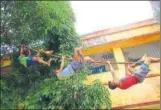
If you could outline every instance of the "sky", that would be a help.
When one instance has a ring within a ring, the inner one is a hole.
[[[115,27],[132,23],[149,19],[153,17],[152,9],[150,3],[147,1],[71,1],[71,5],[73,10],[75,14],[76,19],[75,28],[76,26],[76,31],[79,35],[83,35],[86,34],[100,30],[106,29],[108,28]]]

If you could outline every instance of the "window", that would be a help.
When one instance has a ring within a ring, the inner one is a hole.
[[[146,44],[144,44],[137,46],[129,48],[123,49],[123,53],[125,57],[125,59],[129,61],[134,62],[141,58],[146,52],[147,56],[160,58],[160,41],[155,42]]]
[[[90,74],[96,74],[104,72],[108,72],[109,71],[109,67],[105,64],[100,64],[96,65],[94,64],[90,64],[90,70],[91,70]],[[107,61],[105,60],[115,61],[115,59],[113,53],[114,52],[108,52],[104,53],[98,54],[91,56],[90,57],[96,60],[102,60]],[[117,70],[118,68],[116,64],[113,64],[114,69]]]
[[[91,67],[90,70],[91,68],[91,72],[89,73],[94,74],[105,72],[107,71],[105,65],[103,65],[96,67]]]

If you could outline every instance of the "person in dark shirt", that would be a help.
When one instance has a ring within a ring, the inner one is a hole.
[[[43,60],[44,59],[40,56],[42,52],[41,51],[36,54],[38,55],[32,56],[31,57],[31,53],[30,50],[26,47],[24,46],[26,45],[21,45],[20,53],[20,57],[19,55],[18,60],[21,62],[19,63],[26,67],[29,67],[38,63],[40,64],[44,64],[50,66],[50,61],[51,63],[52,59],[51,57],[47,62]],[[49,55],[53,53],[53,51],[45,51],[45,54]]]

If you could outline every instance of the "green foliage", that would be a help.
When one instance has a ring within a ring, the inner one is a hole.
[[[44,40],[48,38],[57,38],[61,41],[62,39],[68,41],[66,42],[71,43],[69,39],[74,39],[71,41],[74,41],[76,34],[74,28],[74,22],[75,20],[74,15],[70,6],[69,2],[61,1],[3,1],[1,4],[1,9],[2,17],[1,26],[2,30],[1,37],[2,43],[15,45],[20,44],[22,40],[26,43],[30,43],[34,42],[38,40]],[[59,45],[54,45],[58,47],[59,49]],[[50,34],[53,33],[53,35]]]
[[[1,89],[0,87],[1,93],[1,108],[10,109],[16,108],[17,104],[19,104],[22,99],[23,101],[25,97],[30,93],[38,90],[40,86],[42,81],[46,78],[52,77],[50,76],[52,75],[54,77],[48,67],[40,65],[36,65],[36,66],[26,68],[22,67],[14,69],[13,70],[13,71],[8,74],[2,75],[1,76]]]
[[[111,108],[111,101],[109,98],[109,94],[108,89],[107,89],[98,81],[96,81],[94,85],[90,85],[90,86],[83,84],[82,82],[86,77],[86,72],[90,72],[89,71],[83,70],[79,72],[65,80],[60,80],[54,77],[52,78],[45,79],[41,87],[40,91],[38,91],[27,96],[26,99],[21,105],[22,106],[27,109],[61,109],[59,108],[66,109],[99,109],[103,107],[104,106],[109,109]]]
[[[17,69],[12,72],[6,76],[6,75],[2,76],[1,85],[1,96],[2,94],[1,103],[1,108],[10,109],[16,108],[19,103],[23,108],[28,109],[57,109],[61,108],[66,109],[100,109],[101,107],[105,107],[109,109],[111,108],[111,101],[109,98],[110,93],[109,95],[108,89],[103,86],[99,81],[96,81],[95,84],[91,85],[86,85],[82,83],[86,78],[88,72],[90,72],[86,69],[76,73],[72,76],[65,80],[60,80],[51,72],[53,71],[49,71],[47,67],[39,65],[29,68],[25,68],[21,67],[17,72]]]

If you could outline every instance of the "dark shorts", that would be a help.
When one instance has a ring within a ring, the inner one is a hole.
[[[34,61],[33,62],[33,57],[29,57],[25,60],[27,61],[27,65],[28,67],[33,65],[38,63]]]
[[[137,78],[139,83],[143,82],[143,81],[150,70],[148,65],[144,63],[143,63],[138,70],[134,73]]]

